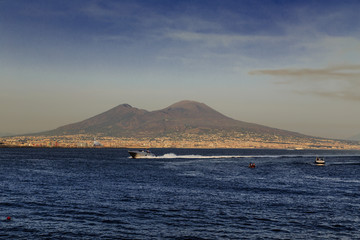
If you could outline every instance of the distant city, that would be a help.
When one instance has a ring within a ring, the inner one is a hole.
[[[56,136],[26,136],[6,137],[0,138],[0,147],[46,147],[51,148],[55,147],[70,148],[92,148],[96,147],[115,148],[260,148],[283,149],[328,149],[351,150],[360,150],[360,143],[357,141],[348,141],[327,139],[315,138],[299,138],[291,136],[287,137],[274,135],[270,137],[267,135],[263,136],[259,135],[257,136],[245,134],[241,134],[234,132],[232,136],[228,132],[213,134],[181,134],[159,137],[145,137],[141,138],[129,137],[114,137],[84,134]]]

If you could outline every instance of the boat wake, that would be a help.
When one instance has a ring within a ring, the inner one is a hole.
[[[296,155],[198,155],[194,154],[190,155],[179,155],[172,153],[168,153],[161,156],[157,156],[153,158],[160,159],[222,159],[227,158],[225,159],[234,158],[292,158],[307,157],[309,156],[300,155],[302,156]]]
[[[177,155],[173,153],[168,153],[161,156],[157,156],[154,158],[161,159],[211,159],[230,158],[239,158],[250,157],[254,157],[252,156],[231,155],[214,155],[210,156],[198,155]]]
[[[316,157],[316,155],[200,155],[196,154],[182,155],[178,155],[174,153],[166,153],[166,154],[154,156],[141,156],[136,158],[158,159],[221,159],[242,158],[268,158],[272,159],[291,158],[311,158],[311,159]],[[328,158],[340,157],[344,157],[345,156],[329,155]],[[353,162],[350,164],[360,164],[357,162]]]

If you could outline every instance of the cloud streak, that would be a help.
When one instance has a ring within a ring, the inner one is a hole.
[[[360,65],[339,65],[337,66],[333,66],[325,68],[315,69],[311,68],[293,69],[285,69],[263,70],[255,70],[248,73],[254,75],[267,75],[285,77],[324,77],[348,79],[356,78],[360,77]]]
[[[275,77],[281,79],[281,84],[289,84],[297,87],[302,86],[305,90],[294,90],[294,92],[299,94],[314,95],[328,98],[355,101],[360,101],[360,65],[343,65],[331,66],[324,68],[302,68],[296,69],[292,68],[284,69],[272,69],[256,70],[248,72],[251,75],[263,75]]]

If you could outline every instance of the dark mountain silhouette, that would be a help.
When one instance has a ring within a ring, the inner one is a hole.
[[[195,133],[200,134],[232,131],[247,133],[268,134],[275,134],[285,136],[295,136],[300,137],[305,135],[287,131],[268,127],[256,124],[235,120],[220,113],[202,103],[191,101],[181,101],[161,110],[153,111],[148,111],[132,107],[127,104],[120,105],[105,112],[80,122],[63,126],[50,131],[39,133],[36,135],[59,135],[82,134],[99,134],[108,136],[123,137],[149,137],[162,136],[177,133]]]

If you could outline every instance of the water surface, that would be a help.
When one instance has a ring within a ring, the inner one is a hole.
[[[0,153],[0,237],[4,239],[360,239],[360,152],[352,151],[288,151],[284,150],[188,149],[156,149],[152,150],[158,157],[150,159],[130,159],[126,149],[45,149],[1,148]],[[313,163],[316,156],[325,157],[326,162],[325,166],[317,166]],[[247,168],[250,162],[257,164],[255,169]],[[6,220],[7,215],[12,217],[11,221]]]

